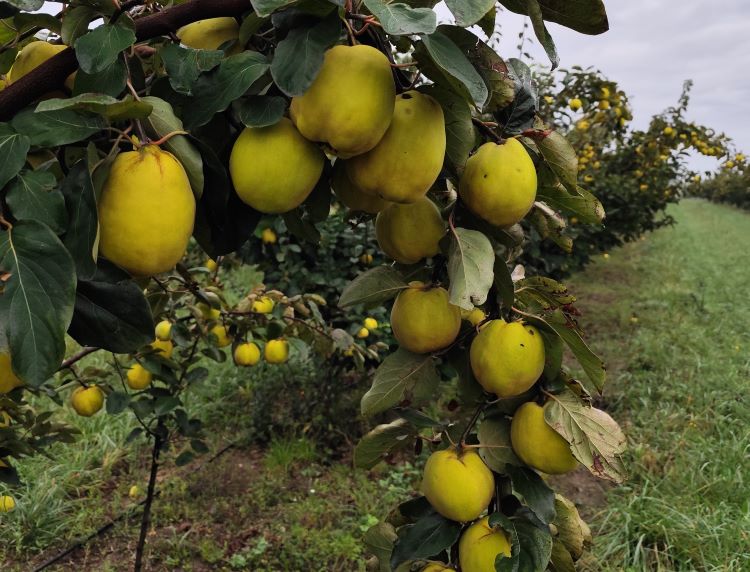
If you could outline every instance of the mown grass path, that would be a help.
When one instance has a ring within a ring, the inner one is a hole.
[[[632,476],[626,485],[609,490],[606,505],[592,518],[596,539],[595,560],[586,569],[599,570],[750,571],[750,325],[750,215],[735,209],[688,199],[672,210],[678,225],[657,232],[604,258],[570,281],[571,290],[580,298],[581,322],[590,332],[589,341],[611,366],[603,403],[625,428],[631,444],[630,457]]]

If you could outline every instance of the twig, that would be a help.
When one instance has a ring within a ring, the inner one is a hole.
[[[71,368],[71,366],[83,358],[101,349],[102,348],[96,347],[86,347],[81,350],[69,358],[63,361],[58,371]]]
[[[481,403],[477,408],[471,418],[460,438],[459,443],[462,448],[465,444],[465,441],[471,431],[478,420],[480,415],[484,410],[486,406],[486,403]]]
[[[163,443],[162,434],[164,427],[163,418],[160,418],[154,435],[154,443],[152,451],[152,456],[150,473],[147,494],[144,505],[144,511],[142,517],[139,538],[136,548],[136,553],[134,567],[134,572],[142,572],[143,558],[147,533],[150,526],[151,516],[151,509],[155,494],[156,481],[159,465],[159,459]]]

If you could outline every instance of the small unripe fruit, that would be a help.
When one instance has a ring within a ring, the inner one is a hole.
[[[362,339],[366,339],[369,335],[369,331],[366,327],[362,327],[357,333],[357,338]]]
[[[265,228],[261,233],[261,239],[264,244],[275,244],[277,241],[277,236],[274,230],[270,228]]]
[[[366,329],[372,330],[377,329],[379,325],[378,324],[377,320],[371,317],[369,317],[364,320],[364,325]]]
[[[569,100],[569,106],[571,110],[576,111],[582,108],[582,103],[581,99],[577,98],[572,98],[574,99]]]

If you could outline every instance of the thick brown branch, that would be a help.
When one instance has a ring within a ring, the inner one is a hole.
[[[69,48],[51,58],[22,78],[0,92],[0,121],[8,120],[29,103],[52,91],[62,88],[66,77],[77,69],[77,61],[73,50]],[[238,16],[252,9],[249,0],[193,0],[136,20],[136,36],[138,42],[172,33],[184,25],[204,19],[225,16],[233,17]]]

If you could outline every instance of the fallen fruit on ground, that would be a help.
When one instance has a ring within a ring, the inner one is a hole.
[[[98,207],[100,228],[99,254],[136,276],[149,276],[168,271],[182,258],[193,230],[196,207],[194,196],[184,168],[172,154],[154,145],[146,145],[137,150],[118,154],[113,163],[102,192]]]
[[[449,303],[448,293],[444,288],[428,286],[421,282],[415,281],[409,284],[409,288],[401,291],[395,300],[391,313],[391,325],[394,336],[402,348],[417,354],[433,352],[449,346],[457,337],[461,320],[459,308]]]
[[[475,450],[459,450],[452,448],[434,452],[428,459],[425,466],[421,488],[423,493],[434,509],[446,518],[460,522],[472,521],[481,515],[487,508],[494,494],[495,481],[492,473]]]
[[[299,206],[311,193],[323,171],[325,156],[321,150],[302,136],[289,119],[283,118],[273,126],[257,128],[245,128],[235,142],[230,156],[229,167],[233,184],[238,195],[243,202],[263,213],[270,214],[278,214],[287,212]]]
[[[376,236],[380,247],[384,253],[397,262],[404,264],[413,264],[423,259],[436,255],[440,250],[439,243],[445,234],[445,225],[438,208],[430,199],[423,197],[411,204],[401,204],[393,203],[378,214],[376,221]]]
[[[6,495],[2,495],[0,498],[0,513],[6,513],[10,512],[14,510],[16,505],[14,498],[10,496]]]
[[[184,45],[195,49],[210,50],[217,50],[224,44],[230,41],[239,39],[239,26],[236,20],[230,17],[217,17],[198,21],[184,26],[178,30],[176,35]],[[238,53],[242,49],[237,42],[229,51],[230,54]]]
[[[85,417],[90,417],[97,413],[102,407],[104,403],[104,393],[97,385],[90,385],[87,387],[79,387],[75,389],[71,397],[71,405],[78,415]]]
[[[459,540],[459,560],[462,572],[495,572],[495,559],[500,553],[510,557],[511,553],[511,546],[507,535],[501,528],[493,528],[489,526],[489,517],[484,517],[468,527]]]
[[[288,360],[289,350],[289,346],[287,341],[282,339],[277,339],[273,340],[269,340],[266,344],[264,352],[264,356],[267,362],[271,364],[280,364],[284,363]]]
[[[466,206],[477,216],[494,225],[502,227],[510,226],[520,221],[530,211],[536,197],[537,187],[537,176],[534,164],[522,144],[515,139],[508,139],[502,145],[490,142],[483,144],[474,155],[469,158],[459,183],[459,193]]]
[[[128,371],[126,377],[127,384],[129,388],[136,391],[145,389],[151,384],[153,375],[140,364],[134,364]]]
[[[382,139],[373,149],[346,162],[347,174],[354,185],[363,192],[392,202],[403,203],[412,203],[425,196],[439,175],[443,165],[446,146],[445,124],[443,110],[437,101],[428,95],[415,91],[410,91],[397,96],[392,122]]]
[[[396,94],[390,63],[384,54],[376,49],[366,45],[348,46],[338,45],[326,51],[323,64],[313,83],[303,95],[293,98],[290,107],[290,117],[304,137],[309,140],[326,144],[332,153],[342,158],[348,158],[369,151],[382,139],[391,122]]]
[[[501,319],[488,322],[473,340],[470,350],[470,359],[472,370],[476,378],[485,390],[502,398],[519,395],[531,388],[541,375],[544,368],[545,358],[544,342],[540,333],[536,328],[519,321],[508,323]]]
[[[240,344],[235,348],[234,355],[234,361],[239,366],[252,366],[257,364],[260,360],[260,349],[255,343],[249,342]]]
[[[564,438],[548,425],[544,418],[545,406],[541,406],[534,402],[527,402],[520,406],[514,414],[511,424],[511,439],[513,450],[520,459],[530,466],[544,473],[553,474],[563,474],[571,471],[578,466],[578,462],[572,454],[569,445]]]

